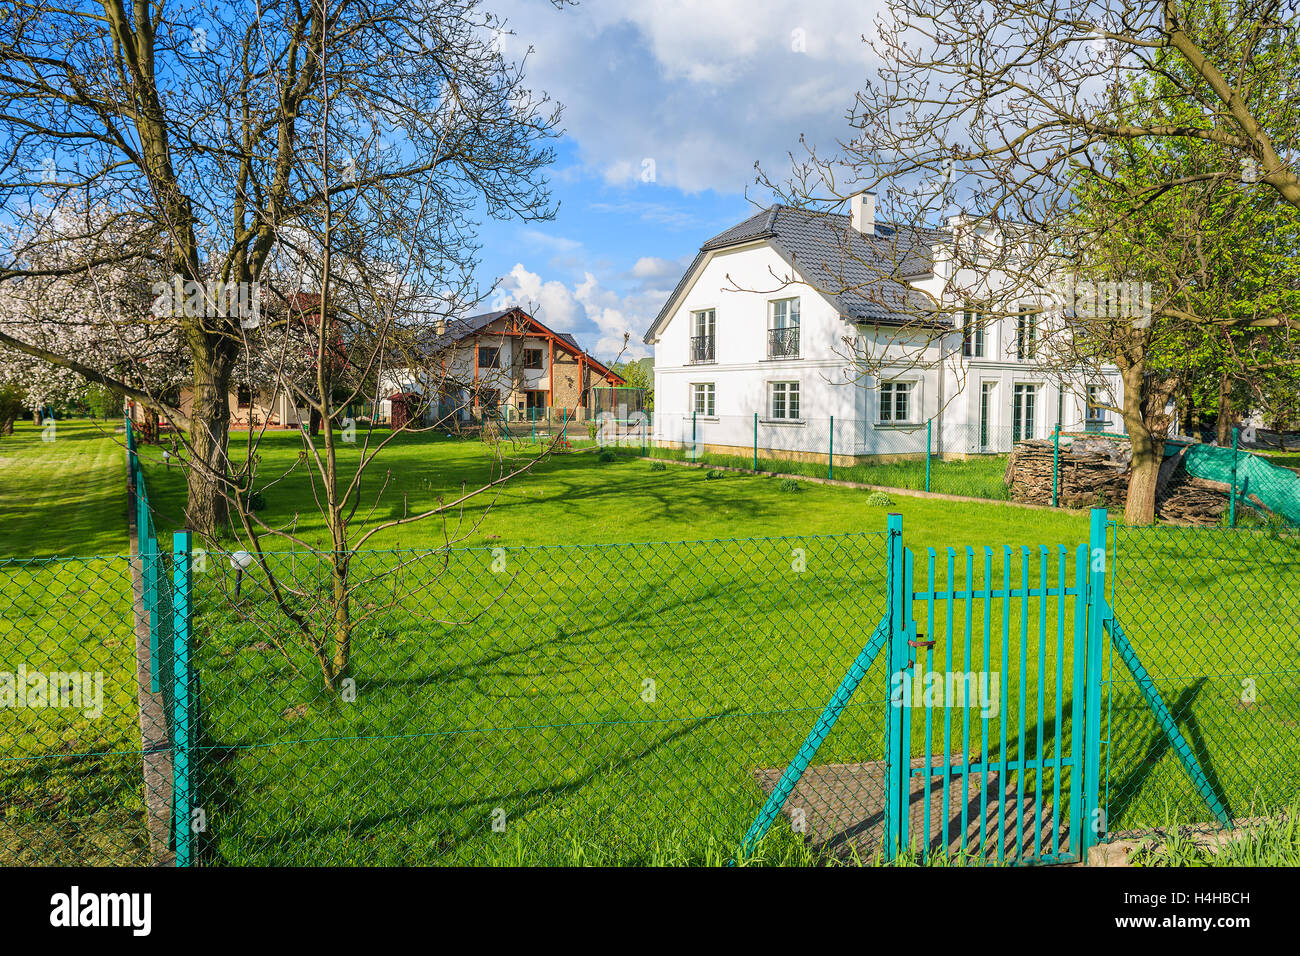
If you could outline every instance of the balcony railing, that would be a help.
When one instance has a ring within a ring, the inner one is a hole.
[[[715,335],[710,335],[692,336],[690,359],[691,363],[715,362]]]
[[[782,328],[776,328],[768,330],[768,359],[799,358],[800,340],[798,326]]]

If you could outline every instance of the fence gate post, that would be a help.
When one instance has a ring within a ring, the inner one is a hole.
[[[888,632],[886,649],[886,751],[884,860],[891,861],[906,850],[907,835],[904,814],[909,788],[910,743],[905,728],[903,700],[897,696],[905,691],[907,656],[908,651],[904,617],[905,603],[909,596],[905,594],[904,551],[902,540],[902,516],[892,512],[887,518],[886,585]]]
[[[1082,784],[1081,845],[1082,861],[1086,862],[1088,849],[1098,843],[1100,835],[1106,831],[1106,822],[1101,818],[1100,787],[1101,679],[1103,654],[1105,601],[1104,593],[1108,559],[1106,544],[1107,532],[1107,510],[1095,507],[1091,512],[1090,535],[1088,558],[1088,593],[1087,654],[1084,668],[1086,684],[1084,724],[1084,768]]]
[[[176,867],[192,866],[192,814],[194,794],[192,788],[193,765],[192,761],[194,728],[192,724],[193,711],[191,697],[191,535],[189,531],[177,531],[173,538],[174,577],[173,582],[173,638],[172,709],[171,720],[173,759],[173,826]]]
[[[756,473],[758,469],[758,414],[756,411],[753,416],[754,420],[753,432],[754,434],[753,443],[753,469]]]

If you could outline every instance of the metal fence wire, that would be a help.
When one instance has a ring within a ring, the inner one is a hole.
[[[1103,423],[1077,432],[1031,420],[1005,425],[924,421],[890,422],[835,417],[780,419],[756,411],[745,415],[660,414],[614,422],[586,423],[599,444],[641,449],[641,454],[703,466],[827,479],[895,489],[981,499],[1078,508],[1096,506],[1122,509],[1127,485],[1127,438]],[[1234,428],[1232,445],[1223,447],[1186,440],[1168,442],[1157,485],[1157,514],[1166,519],[1232,527],[1300,526],[1300,474],[1285,464],[1291,457],[1271,458],[1241,447]],[[1071,458],[1073,451],[1086,446],[1092,458],[1100,445],[1119,453],[1110,465]],[[1017,453],[1023,456],[1019,473],[1009,466]],[[1171,497],[1187,495],[1183,500],[1165,508]]]
[[[729,861],[886,612],[886,533],[618,545],[268,554],[263,561],[188,547],[184,535],[160,549],[138,463],[132,460],[137,537],[132,555],[0,563],[0,864],[265,865],[443,863],[721,863]],[[1300,535],[1285,529],[1118,528],[1114,530],[1104,594],[1146,670],[1136,675],[1106,647],[1102,760],[1103,830],[1111,835],[1173,822],[1212,822],[1215,804],[1239,820],[1290,806],[1300,784],[1300,654],[1293,633],[1300,582]],[[758,849],[762,859],[804,852],[870,862],[882,850],[890,676],[883,654],[875,658]],[[1068,687],[1037,684],[1071,653],[1073,633],[1060,627],[1039,663],[1011,643],[1023,699],[1048,701],[1032,713],[1014,705],[1000,717],[1049,755],[1077,731],[1034,723],[1073,711]],[[955,587],[986,587],[987,570],[941,551],[938,563],[916,605],[924,636],[959,618],[942,606]],[[1148,702],[1157,689],[1210,793],[1194,782]],[[1005,758],[994,734],[973,726],[952,746],[990,762]],[[1055,566],[1018,581],[1055,581]],[[922,741],[930,719],[919,713],[912,728]],[[962,669],[971,645],[951,644]]]
[[[1300,645],[1296,635],[1300,612],[1300,534],[1290,530],[1236,530],[1155,526],[1132,529],[1121,525],[1114,532],[1115,567],[1109,583],[1115,615],[1138,647],[1150,679],[1165,700],[1221,802],[1235,819],[1244,819],[1274,811],[1300,794]],[[1106,769],[1106,824],[1112,833],[1173,821],[1209,820],[1205,803],[1143,701],[1138,682],[1119,660],[1107,659],[1108,726],[1104,728]]]

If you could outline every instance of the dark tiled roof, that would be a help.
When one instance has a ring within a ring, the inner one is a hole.
[[[785,256],[809,285],[832,300],[849,321],[898,325],[916,321],[933,306],[927,295],[909,286],[903,279],[930,271],[933,243],[942,235],[938,229],[879,223],[870,237],[852,229],[850,215],[819,212],[775,204],[705,242],[646,334],[645,341],[650,343],[669,315],[697,267],[712,251],[765,238]]]
[[[450,320],[442,333],[425,335],[419,345],[428,354],[434,354],[450,347],[461,340],[477,333],[508,314],[517,311],[539,325],[545,326],[532,316],[516,307]],[[571,333],[553,333],[578,352],[582,352],[591,363],[606,372],[613,372],[606,364],[586,353]]]

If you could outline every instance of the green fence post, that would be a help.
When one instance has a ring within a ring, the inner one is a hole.
[[[692,431],[691,458],[692,462],[697,462],[699,459],[697,440],[697,412],[693,410],[692,415]]]
[[[1059,449],[1060,425],[1058,421],[1054,429],[1054,447],[1053,466],[1052,489],[1052,506],[1057,508],[1058,504]]]
[[[925,484],[925,491],[930,493],[931,487],[931,436],[932,422],[927,419],[926,428],[926,461]]]
[[[1085,745],[1084,749],[1082,827],[1081,839],[1082,861],[1086,862],[1088,849],[1100,842],[1099,837],[1107,829],[1099,807],[1100,780],[1101,689],[1105,599],[1104,594],[1108,555],[1106,546],[1107,528],[1107,510],[1095,507],[1091,512],[1089,548],[1087,654],[1085,665],[1086,685],[1084,724]]]
[[[1231,476],[1230,506],[1229,523],[1231,528],[1235,528],[1237,496],[1237,478],[1238,462],[1239,428],[1233,427],[1233,460]]]
[[[828,470],[828,479],[833,479],[833,465],[834,443],[834,416],[830,416],[829,425],[829,433]]]
[[[172,610],[173,616],[173,655],[172,732],[173,762],[173,827],[176,867],[189,867],[192,863],[192,833],[191,822],[193,802],[192,777],[193,735],[191,697],[191,569],[190,565],[191,533],[182,529],[173,536],[174,569]]]
[[[903,593],[905,577],[901,514],[892,513],[887,516],[886,566],[887,639],[886,648],[886,726],[885,861],[893,861],[906,847],[906,835],[903,829],[903,808],[910,786],[910,741],[905,741],[901,700],[895,702],[893,688],[894,674],[906,676],[907,650],[903,608],[908,596]]]
[[[758,414],[756,411],[753,417],[754,421],[753,430],[753,469],[757,474],[758,468]]]

